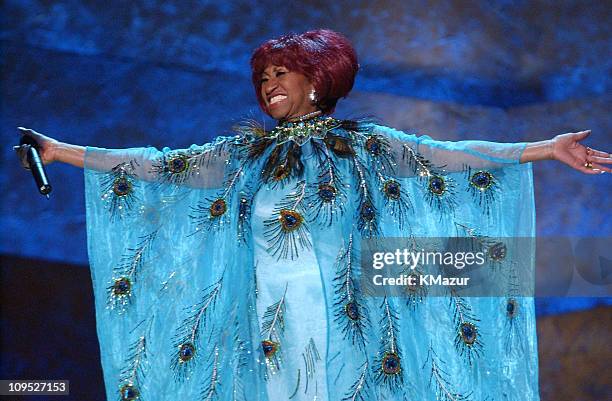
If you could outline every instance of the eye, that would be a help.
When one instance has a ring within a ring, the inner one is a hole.
[[[277,77],[285,74],[287,72],[285,71],[284,71],[280,70],[282,71],[277,71],[276,74]]]
[[[268,81],[268,78],[261,78],[260,80],[260,84],[264,84],[263,83]]]

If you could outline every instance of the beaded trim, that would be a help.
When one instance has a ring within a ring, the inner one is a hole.
[[[281,144],[289,141],[293,141],[300,145],[302,145],[312,137],[321,139],[325,137],[330,130],[337,128],[341,125],[340,121],[332,117],[318,116],[308,120],[295,122],[285,121],[282,122],[269,133],[269,137],[277,139],[277,143]]]

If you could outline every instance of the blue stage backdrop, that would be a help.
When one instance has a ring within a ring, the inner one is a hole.
[[[210,141],[217,135],[229,133],[233,124],[247,117],[266,121],[256,103],[250,80],[248,62],[253,48],[265,40],[284,33],[326,27],[345,33],[354,43],[360,56],[361,70],[353,93],[337,107],[339,116],[374,116],[387,125],[448,140],[481,139],[506,142],[541,140],[563,132],[592,129],[591,147],[612,149],[612,120],[610,116],[612,69],[609,3],[596,1],[440,1],[420,2],[366,1],[283,1],[215,1],[135,0],[131,2],[7,0],[2,3],[0,41],[2,47],[1,126],[4,146],[2,152],[1,254],[87,265],[82,171],[60,164],[47,167],[54,191],[49,202],[36,193],[30,174],[20,168],[10,145],[18,141],[16,126],[27,126],[66,142],[106,147],[165,146],[181,148]],[[610,175],[587,177],[551,161],[535,166],[538,235],[551,235],[611,237],[612,231],[609,195],[612,189]],[[593,306],[596,300],[550,301],[539,304],[543,313]]]

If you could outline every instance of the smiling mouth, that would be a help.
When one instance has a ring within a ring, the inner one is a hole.
[[[282,101],[286,99],[287,97],[288,96],[279,94],[274,96],[269,100],[269,104],[270,106]]]

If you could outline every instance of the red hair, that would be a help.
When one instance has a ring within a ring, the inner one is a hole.
[[[352,88],[358,68],[357,55],[350,41],[344,36],[336,32],[325,29],[318,29],[299,34],[289,34],[276,39],[269,40],[256,49],[251,58],[252,80],[258,101],[262,109],[266,111],[265,104],[261,94],[261,76],[265,68],[270,65],[284,66],[291,71],[300,73],[308,78],[313,85],[317,95],[317,104],[324,114],[329,114],[334,111],[337,101],[341,98],[346,97]]]

